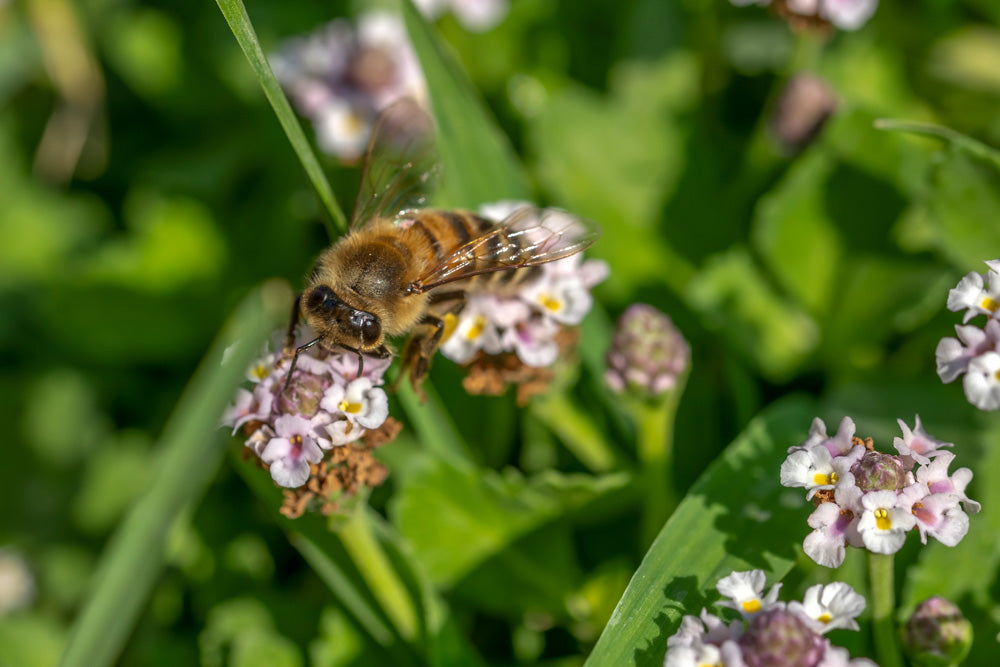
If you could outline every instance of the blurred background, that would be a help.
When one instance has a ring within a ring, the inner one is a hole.
[[[956,385],[943,386],[935,375],[933,349],[959,320],[943,308],[947,291],[965,273],[1000,255],[1000,175],[995,166],[932,139],[874,130],[877,117],[935,122],[1000,147],[1000,5],[992,0],[882,2],[871,20],[855,31],[800,32],[763,6],[736,7],[723,0],[514,0],[494,25],[468,27],[450,10],[431,18],[522,160],[538,199],[599,222],[605,235],[590,253],[612,266],[584,331],[585,355],[600,360],[613,319],[630,303],[647,302],[670,314],[693,348],[693,368],[677,419],[676,478],[683,490],[762,408],[787,393],[821,397],[836,422],[848,411],[870,435],[888,437],[897,416],[909,422],[916,411],[933,434],[955,442],[985,427]],[[109,533],[156,472],[156,441],[183,388],[228,313],[252,286],[277,275],[298,288],[314,257],[329,243],[317,198],[215,2],[0,0],[0,421],[10,429],[0,472],[0,665],[54,665]],[[234,471],[234,458],[221,468],[206,497],[174,526],[165,569],[120,661],[130,665],[376,664],[328,591],[289,543],[274,515]],[[513,600],[497,599],[473,579],[447,593],[464,629],[488,664],[579,662],[593,644],[645,549],[637,543],[620,549],[622,533],[635,529],[625,500],[582,523],[566,523],[569,568],[553,582],[511,580]],[[519,409],[511,396],[492,400],[464,395],[453,363],[440,360],[431,379],[483,469],[586,471],[530,409]],[[368,3],[250,0],[246,6],[267,54],[339,16],[353,17]],[[357,167],[327,154],[321,159],[340,202],[350,209],[359,180]],[[596,400],[599,369],[591,365],[576,392],[581,406]],[[629,429],[606,415],[598,426],[627,453]],[[789,80],[810,73],[804,94],[780,102]],[[371,503],[392,516],[392,476]],[[407,432],[389,447],[420,448]],[[979,600],[982,620],[998,612],[992,601]]]

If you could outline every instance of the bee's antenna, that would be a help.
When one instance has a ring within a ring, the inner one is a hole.
[[[296,365],[298,357],[301,352],[310,348],[316,344],[321,340],[321,336],[314,339],[296,348],[292,358],[291,365],[288,371],[282,392],[283,395],[288,390],[294,369]]]

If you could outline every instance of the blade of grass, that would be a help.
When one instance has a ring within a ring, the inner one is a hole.
[[[160,572],[168,531],[181,510],[200,499],[222,460],[227,434],[219,426],[220,417],[251,362],[270,333],[285,317],[292,295],[286,284],[272,281],[252,292],[238,307],[195,373],[164,430],[157,449],[161,454],[152,483],[121,524],[106,548],[95,576],[93,592],[76,621],[60,664],[64,667],[98,667],[111,664],[119,653]],[[225,364],[221,363],[227,347],[230,351]]]
[[[795,397],[779,402],[757,417],[698,481],[672,515],[644,557],[585,665],[662,665],[668,636],[675,630],[683,613],[695,614],[717,597],[713,591],[717,580],[734,570],[763,569],[771,582],[780,579],[793,567],[796,555],[794,544],[807,534],[806,519],[810,511],[804,500],[799,508],[782,501],[784,488],[780,486],[778,472],[788,446],[801,440],[817,410],[813,404]]]
[[[472,86],[453,60],[443,51],[441,42],[409,0],[400,0],[407,30],[427,81],[430,99],[439,131],[438,146],[444,171],[442,187],[436,205],[474,208],[480,204],[505,199],[529,199],[527,181],[508,141],[492,119]]]
[[[952,145],[980,158],[991,162],[1000,168],[1000,151],[947,127],[929,123],[896,120],[892,119],[878,119],[873,123],[876,129],[934,136],[943,139]]]
[[[219,7],[250,65],[288,138],[316,191],[337,227],[332,227],[329,220],[324,219],[331,241],[347,231],[347,220],[319,163],[269,65],[261,47],[242,0],[216,0]]]

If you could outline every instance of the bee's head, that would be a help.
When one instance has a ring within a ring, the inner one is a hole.
[[[327,285],[317,285],[306,292],[302,298],[302,306],[306,320],[310,325],[327,343],[341,346],[360,351],[370,350],[378,346],[382,340],[382,329],[379,317],[369,312],[352,307],[346,303]]]

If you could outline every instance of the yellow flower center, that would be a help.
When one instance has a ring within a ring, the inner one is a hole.
[[[443,319],[444,323],[441,340],[442,343],[448,340],[452,334],[453,334],[458,322],[457,317],[452,313],[445,314]]]
[[[541,293],[538,298],[538,302],[546,309],[553,312],[560,310],[562,306],[562,302],[556,299],[550,295],[545,293]]]
[[[362,408],[362,403],[352,403],[344,399],[338,404],[338,408],[343,412],[351,414],[356,414],[360,412]]]
[[[475,340],[480,336],[481,336],[485,328],[486,322],[485,316],[477,315],[474,319],[472,325],[466,335],[469,340]]]
[[[828,614],[824,613],[817,618],[817,620],[824,624],[826,624],[832,621],[832,617]]]
[[[839,477],[835,471],[828,474],[818,473],[814,474],[814,484],[821,486],[825,485],[836,484]]]
[[[878,508],[874,513],[877,528],[880,530],[887,530],[891,529],[892,525],[891,519],[889,517],[889,512],[884,508]]]
[[[270,367],[264,364],[258,364],[252,368],[250,373],[252,377],[253,377],[259,381],[266,379],[270,374]]]
[[[1000,370],[998,370],[994,375],[995,378],[999,381],[1000,381]]]
[[[290,436],[289,440],[291,444],[297,447],[301,446],[303,441],[303,437],[298,434]]]
[[[754,613],[760,610],[762,606],[758,599],[754,599],[752,600],[746,601],[741,604],[744,610],[748,613]]]
[[[990,297],[984,297],[981,302],[981,307],[986,310],[990,312],[996,312],[999,307],[1000,309],[1000,303]]]

